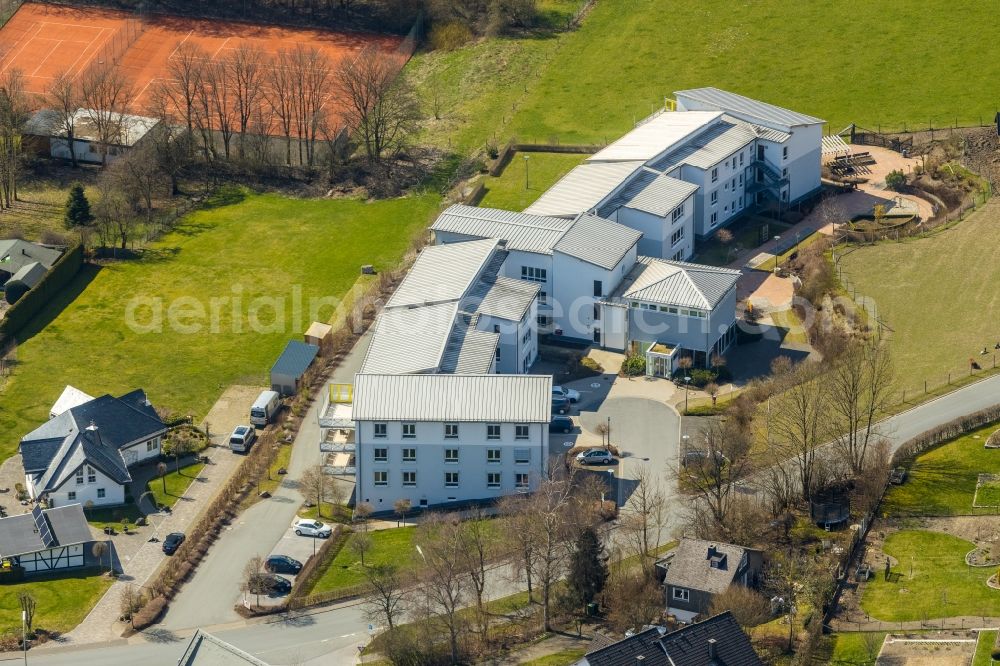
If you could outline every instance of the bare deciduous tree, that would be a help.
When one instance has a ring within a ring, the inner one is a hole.
[[[679,472],[696,492],[699,501],[691,506],[695,514],[706,507],[712,522],[702,528],[720,532],[717,536],[729,536],[730,513],[737,489],[736,484],[747,476],[751,469],[751,443],[746,430],[732,421],[721,422],[713,421],[702,430],[701,435],[705,447],[697,458],[690,458]],[[711,538],[712,534],[702,534],[702,538]]]
[[[855,475],[861,474],[873,441],[879,438],[876,425],[888,411],[894,384],[894,368],[888,345],[875,340],[870,339],[850,344],[839,357],[827,377],[830,387],[830,406],[836,418],[836,427],[839,434],[835,439],[837,448]]]
[[[253,593],[256,597],[257,606],[260,606],[260,595],[268,593],[267,586],[267,582],[262,575],[264,572],[264,559],[259,555],[253,555],[244,567],[241,585],[244,595]]]
[[[527,498],[515,495],[509,495],[501,498],[499,505],[500,513],[504,518],[503,525],[504,539],[508,546],[513,570],[519,575],[523,575],[528,593],[529,601],[533,601],[533,582],[532,571],[534,566],[537,549],[536,534],[530,529],[531,517],[525,506]]]
[[[294,99],[295,77],[293,71],[293,63],[291,54],[284,50],[279,50],[272,62],[272,74],[270,78],[270,85],[264,90],[264,94],[270,108],[277,119],[280,130],[285,139],[286,165],[290,166],[292,154],[291,141],[295,124],[295,110]]]
[[[239,135],[238,154],[242,160],[246,155],[246,137],[252,117],[262,100],[264,81],[267,70],[265,53],[258,47],[244,43],[239,46],[225,64],[228,70],[228,80],[232,84],[235,97],[235,110],[237,118],[237,130]]]
[[[659,480],[644,467],[640,467],[637,475],[635,486],[621,514],[621,526],[627,540],[640,560],[642,571],[650,578],[653,574],[653,558],[661,542],[661,534],[667,523],[667,518],[664,493]]]
[[[308,501],[312,503],[316,506],[319,517],[323,517],[322,506],[325,499],[327,499],[333,484],[331,476],[325,473],[321,464],[317,464],[308,468],[304,471],[300,480],[303,493]]]
[[[365,579],[371,591],[365,602],[365,611],[367,619],[374,623],[384,623],[391,631],[395,626],[396,622],[406,612],[405,605],[407,594],[405,583],[397,564],[377,564],[373,566],[364,568]]]
[[[135,90],[120,68],[109,64],[88,69],[80,79],[80,94],[85,104],[87,118],[93,126],[97,137],[102,165],[106,165],[109,150],[112,145],[128,143],[132,129],[127,114],[128,109],[135,96]]]
[[[552,631],[551,608],[554,586],[565,574],[569,553],[567,543],[572,534],[572,526],[568,518],[571,508],[571,484],[563,480],[545,479],[540,483],[535,494],[525,503],[524,510],[528,513],[527,527],[534,532],[533,538],[536,549],[533,557],[532,570],[541,592],[542,618],[543,630]]]
[[[460,563],[467,572],[474,592],[476,603],[476,615],[481,635],[485,641],[488,634],[489,616],[485,608],[488,564],[495,555],[497,548],[493,532],[487,524],[485,516],[477,506],[470,520],[462,523],[459,535],[461,540]]]
[[[30,109],[29,97],[25,89],[23,73],[17,69],[8,69],[0,79],[0,208],[12,206],[18,195],[17,187],[22,165],[23,128],[29,117]]]
[[[26,630],[28,634],[32,633],[33,624],[36,608],[36,600],[34,596],[28,592],[23,591],[18,594],[19,604],[23,614]]]
[[[211,111],[212,127],[219,135],[222,140],[224,157],[230,159],[232,138],[237,124],[231,73],[225,62],[209,63],[205,68],[203,76],[203,94],[208,96],[209,107]]]
[[[48,103],[56,116],[58,129],[66,136],[67,144],[70,153],[72,165],[75,169],[78,165],[75,150],[76,114],[81,104],[79,89],[73,77],[64,72],[55,78],[49,88],[48,95]]]
[[[754,628],[770,620],[771,609],[769,600],[757,591],[738,584],[731,584],[726,591],[713,597],[709,613],[713,616],[726,611],[731,611],[738,624],[748,633]]]
[[[365,555],[373,548],[373,542],[370,534],[366,532],[359,532],[352,535],[350,542],[350,548],[360,559],[362,567],[365,567]]]
[[[791,463],[798,474],[799,490],[803,499],[808,502],[814,489],[814,478],[819,447],[826,442],[832,433],[829,412],[830,388],[813,365],[807,362],[798,365],[791,373],[788,386],[771,400],[769,428],[773,435],[774,444]]]
[[[460,523],[456,516],[432,516],[419,527],[415,540],[423,561],[420,574],[420,591],[422,595],[429,625],[439,627],[446,632],[452,663],[460,663],[460,638],[465,622],[460,612],[466,597],[465,583],[468,571],[462,566],[461,559],[462,540]]]

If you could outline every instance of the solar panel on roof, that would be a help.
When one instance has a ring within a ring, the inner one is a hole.
[[[34,521],[36,531],[37,531],[41,540],[46,547],[51,547],[58,544],[45,517],[40,505],[36,505],[32,510],[31,514]]]

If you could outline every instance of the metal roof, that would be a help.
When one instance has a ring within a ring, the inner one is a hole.
[[[516,322],[520,321],[541,289],[538,284],[522,280],[498,276],[493,284],[484,284],[487,288],[476,308],[475,312],[489,316]]]
[[[572,169],[534,202],[524,212],[537,215],[572,216],[595,208],[626,181],[635,172],[643,166],[642,160],[619,162],[586,162]]]
[[[17,280],[23,283],[30,289],[37,285],[47,273],[47,269],[39,262],[35,262],[25,265],[11,277],[11,281]]]
[[[768,127],[755,123],[749,122],[728,114],[725,114],[721,117],[727,122],[746,125],[758,136],[756,137],[778,143],[783,143],[791,138],[791,134],[780,130]]]
[[[613,269],[639,240],[643,235],[639,231],[589,213],[579,216],[573,225],[554,248],[558,252],[574,257],[608,270]]]
[[[492,256],[497,246],[496,239],[486,239],[426,247],[420,254],[409,271],[386,304],[386,308],[392,308],[454,301],[462,298]]]
[[[184,653],[177,662],[178,666],[269,666],[269,664],[223,641],[199,628],[191,639]]]
[[[455,301],[422,307],[386,309],[380,313],[373,324],[371,341],[362,366],[362,373],[415,373],[436,371],[439,366],[459,309],[459,303]]]
[[[506,241],[506,249],[545,254],[551,254],[551,248],[573,222],[564,218],[548,217],[488,208],[481,208],[457,204],[451,206],[441,213],[430,227],[432,231],[448,232],[482,238],[494,238]]]
[[[587,162],[601,162],[633,160],[648,161],[681,144],[704,127],[716,121],[722,114],[717,111],[688,111],[684,112],[660,112],[646,119],[629,132],[589,158]]]
[[[133,146],[147,134],[160,121],[154,118],[114,112],[98,114],[94,111],[81,108],[75,111],[73,117],[74,139],[82,141],[99,141],[101,134],[94,121],[95,116],[99,119],[106,117],[121,128],[120,135],[111,144],[121,146]],[[25,125],[25,134],[47,137],[66,137],[65,127],[60,113],[54,110],[43,109],[32,115]]]
[[[45,550],[50,547],[45,544],[39,531],[37,531],[31,512],[0,519],[0,558],[15,557]],[[57,546],[67,546],[92,541],[90,529],[80,504],[71,504],[42,511],[43,518],[48,524]]]
[[[312,363],[319,351],[318,346],[295,340],[290,340],[281,354],[271,368],[271,375],[275,374],[296,377],[301,377]]]
[[[716,306],[730,289],[734,287],[741,273],[737,270],[665,260],[641,255],[615,293],[626,299],[710,310]]]
[[[708,128],[683,146],[653,163],[653,167],[667,172],[681,164],[689,165],[705,170],[715,166],[754,141],[757,135],[747,123],[721,122]]]
[[[474,375],[452,374],[412,375],[385,375],[360,373],[356,375],[353,414],[356,421],[435,421],[549,423],[551,413],[551,397],[552,377],[548,375]]]
[[[440,369],[442,373],[461,374],[488,374],[493,366],[500,335],[491,331],[481,331],[467,324],[456,326],[449,338],[441,360]]]
[[[825,122],[821,119],[713,87],[705,87],[674,92],[675,98],[682,102],[686,98],[744,118],[787,127],[806,125],[821,124]]]
[[[602,206],[598,211],[603,217],[610,217],[620,206],[649,213],[663,218],[699,190],[697,185],[666,175],[652,169],[644,168],[629,184]]]

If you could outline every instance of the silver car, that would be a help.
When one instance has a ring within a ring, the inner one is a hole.
[[[579,464],[587,465],[592,464],[608,465],[614,463],[614,458],[608,450],[600,449],[589,449],[589,450],[578,453],[576,459]]]
[[[316,520],[310,519],[297,519],[294,524],[294,531],[297,536],[311,536],[325,539],[331,536],[332,532],[332,528],[328,525]]]

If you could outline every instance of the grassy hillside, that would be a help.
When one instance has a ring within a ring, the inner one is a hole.
[[[154,404],[198,417],[204,414],[227,385],[235,381],[264,382],[267,371],[289,338],[298,338],[311,321],[311,299],[327,299],[317,316],[329,319],[334,304],[355,281],[364,262],[382,268],[396,263],[439,205],[440,196],[430,195],[369,203],[357,200],[298,200],[270,194],[258,195],[230,192],[227,201],[187,216],[176,230],[151,247],[143,261],[122,262],[101,269],[87,268],[53,305],[33,322],[28,338],[19,345],[14,372],[0,391],[0,461],[12,454],[20,437],[41,423],[66,383],[96,395],[146,388]]]

